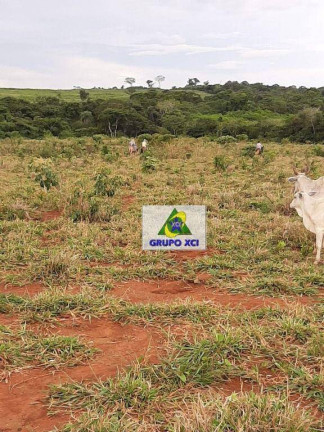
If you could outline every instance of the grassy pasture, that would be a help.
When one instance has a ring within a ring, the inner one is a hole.
[[[57,97],[66,102],[79,102],[80,100],[79,89],[64,90],[66,89],[59,90],[49,89],[22,89],[0,88],[0,98],[13,97],[33,102],[39,97]],[[89,98],[94,100],[97,99],[107,99],[111,100],[116,99],[121,100],[125,100],[129,99],[130,93],[125,89],[85,89],[89,94]],[[204,98],[209,95],[205,91],[188,89],[187,91],[197,94]],[[136,89],[136,92],[144,92],[148,89]],[[176,93],[179,90],[172,90]],[[155,90],[160,91],[157,87]]]
[[[80,102],[79,89],[67,90],[37,89],[20,89],[0,88],[0,98],[9,97],[13,97],[22,99],[30,101],[35,101],[39,97],[57,97],[67,102]],[[85,91],[87,91],[91,99],[119,99],[124,100],[129,98],[129,94],[123,90],[90,89]]]
[[[38,383],[42,391],[37,400],[32,388],[17,386],[9,399],[19,407],[19,391],[23,392],[33,415],[4,423],[5,430],[75,431],[262,432],[275,431],[286,432],[323,430],[324,397],[323,352],[323,263],[315,267],[313,251],[314,236],[305,229],[300,218],[289,207],[293,189],[286,179],[291,175],[291,161],[301,165],[307,160],[313,161],[311,177],[323,175],[323,158],[309,145],[267,143],[263,157],[253,157],[247,143],[221,144],[205,139],[178,138],[168,142],[152,142],[146,156],[127,156],[127,139],[112,140],[103,137],[62,140],[53,138],[37,141],[7,139],[0,142],[0,345],[1,371],[0,396],[4,397],[10,385],[22,374]],[[141,206],[152,205],[203,204],[207,206],[208,224],[207,253],[188,255],[141,251]],[[40,405],[45,408],[45,415],[36,411]],[[40,382],[39,375],[50,373]]]

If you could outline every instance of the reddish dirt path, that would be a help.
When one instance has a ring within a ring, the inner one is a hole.
[[[163,350],[163,338],[155,332],[132,325],[122,325],[103,319],[98,319],[91,322],[82,321],[64,322],[64,327],[56,328],[53,333],[65,335],[77,335],[82,336],[84,340],[93,341],[93,346],[103,351],[96,355],[88,364],[65,369],[55,372],[43,369],[32,369],[11,375],[8,383],[0,382],[0,432],[7,432],[28,431],[45,432],[51,430],[56,426],[60,426],[68,421],[68,415],[60,414],[51,417],[47,417],[46,399],[49,385],[77,381],[104,379],[115,375],[118,369],[129,365],[139,357],[144,356],[149,362],[157,362]]]
[[[202,283],[191,283],[183,281],[175,281],[165,280],[141,282],[135,280],[117,284],[111,292],[111,295],[135,303],[171,303],[176,301],[189,299],[195,301],[209,301],[217,305],[233,307],[238,307],[239,309],[248,310],[277,305],[284,306],[289,302],[279,298],[262,297],[250,296],[246,294],[230,294],[225,291],[216,290],[208,287]],[[303,304],[310,304],[314,303],[314,298],[306,297],[294,297],[293,300]]]

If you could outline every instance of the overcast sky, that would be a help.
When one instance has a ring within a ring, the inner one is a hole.
[[[62,88],[103,86],[101,87],[121,86],[126,76],[135,77],[137,85],[144,85],[145,81],[161,74],[166,77],[163,87],[184,85],[189,77],[197,77],[201,82],[208,80],[212,83],[224,83],[231,80],[287,85],[324,86],[324,0],[125,0],[0,0],[0,87]]]

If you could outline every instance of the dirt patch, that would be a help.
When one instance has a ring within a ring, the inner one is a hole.
[[[260,388],[259,385],[250,381],[246,381],[239,377],[235,377],[226,382],[223,382],[216,386],[212,386],[213,389],[217,391],[220,395],[227,397],[233,393],[239,393],[252,391],[257,392],[255,393],[260,392]]]
[[[18,326],[20,322],[18,318],[7,314],[0,314],[0,325],[5,326],[12,326],[16,325]],[[0,430],[1,432],[1,428]]]
[[[77,334],[86,340],[93,340],[93,346],[102,350],[94,359],[87,364],[54,372],[41,369],[33,369],[11,375],[8,383],[0,382],[1,430],[5,432],[29,431],[45,432],[62,425],[69,420],[68,416],[59,414],[51,417],[48,416],[46,405],[46,397],[49,385],[76,381],[104,379],[115,375],[118,369],[129,365],[139,357],[143,356],[151,362],[159,361],[159,347],[163,346],[163,339],[155,333],[146,329],[130,325],[123,326],[104,319],[89,321],[64,321],[64,327],[54,328],[53,333],[72,336]]]
[[[111,291],[111,295],[135,303],[171,303],[180,300],[205,301],[209,301],[217,305],[232,307],[236,307],[245,310],[251,310],[274,305],[286,306],[287,302],[280,298],[259,297],[251,296],[244,294],[231,294],[225,291],[210,288],[202,283],[191,283],[184,281],[173,281],[167,280],[149,281],[143,282],[135,280],[115,285],[114,289]],[[296,297],[292,300],[305,304],[314,302],[314,299],[307,297]]]
[[[167,256],[174,259],[179,262],[191,260],[202,257],[206,256],[219,255],[225,254],[225,252],[217,249],[205,249],[207,250],[203,250],[181,251],[171,251],[167,253]]]
[[[45,289],[44,285],[38,282],[34,282],[36,283],[27,284],[22,286],[17,286],[10,284],[0,284],[0,293],[5,294],[13,294],[21,296],[34,296],[38,294],[44,290]]]
[[[123,211],[127,211],[134,202],[135,201],[135,197],[131,195],[123,197],[122,202],[122,209]]]
[[[43,223],[44,222],[57,219],[62,216],[63,212],[59,210],[53,210],[51,211],[43,212],[40,219]]]

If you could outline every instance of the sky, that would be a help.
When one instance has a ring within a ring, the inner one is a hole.
[[[69,89],[77,85],[85,88],[122,86],[126,77],[134,77],[137,85],[146,85],[147,80],[153,80],[158,74],[166,77],[161,87],[184,86],[189,78],[198,78],[201,83],[205,81],[222,84],[230,80],[313,87],[324,87],[324,0],[113,0],[0,0],[0,87]]]

